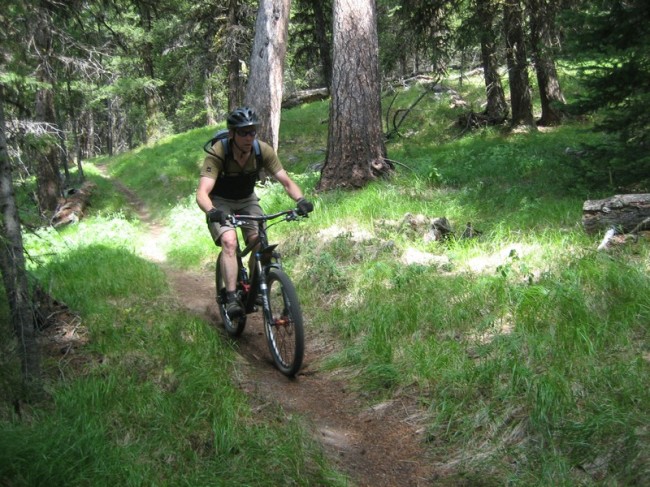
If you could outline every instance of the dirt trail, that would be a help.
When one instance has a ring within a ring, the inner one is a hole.
[[[412,398],[407,397],[368,407],[366,400],[348,386],[345,379],[319,369],[319,362],[333,350],[327,337],[310,332],[308,316],[306,319],[306,348],[303,368],[295,379],[289,380],[275,369],[266,345],[260,313],[249,316],[245,332],[235,341],[240,358],[236,379],[241,389],[247,393],[253,406],[259,410],[278,403],[286,413],[302,417],[333,463],[350,477],[356,486],[418,486],[431,485],[436,476],[430,461],[422,447],[422,425],[423,415]],[[143,221],[149,228],[149,245],[141,251],[144,256],[158,263],[166,273],[179,303],[187,309],[203,317],[228,339],[222,327],[214,299],[215,287],[212,273],[197,273],[173,268],[164,262],[164,256],[157,250],[165,237],[163,228],[152,219],[143,203],[130,191],[118,182],[117,187],[125,193]]]

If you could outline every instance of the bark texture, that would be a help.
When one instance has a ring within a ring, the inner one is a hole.
[[[334,0],[333,42],[333,66],[327,155],[318,186],[322,191],[337,188],[360,188],[378,176],[387,173],[392,169],[385,160],[385,148],[381,124],[381,110],[376,9],[374,0]]]
[[[485,111],[485,116],[490,124],[499,124],[506,120],[509,111],[500,77],[498,70],[499,65],[497,57],[496,41],[497,37],[494,27],[494,23],[497,11],[492,0],[477,0],[477,14],[482,23],[482,27],[480,36],[482,61],[486,91],[487,104]]]
[[[40,55],[40,62],[36,72],[36,78],[42,84],[36,93],[35,112],[35,119],[45,125],[49,133],[56,128],[56,114],[54,106],[54,95],[52,87],[54,86],[54,76],[51,63],[53,54],[51,24],[51,19],[43,13],[37,20],[37,29],[34,35],[34,41]],[[56,207],[58,199],[61,195],[62,185],[58,165],[58,148],[52,137],[47,139],[43,147],[39,152],[37,166],[37,191],[39,208],[41,212],[53,211]]]
[[[23,377],[27,393],[31,392],[34,386],[40,380],[40,357],[36,339],[36,324],[30,298],[20,222],[13,189],[12,170],[7,150],[4,115],[4,99],[2,85],[0,85],[0,269],[9,306],[13,331],[18,341],[18,350],[21,358]]]
[[[609,198],[598,200],[588,200],[583,203],[583,213],[582,222],[586,233],[591,234],[614,227],[621,233],[628,233],[637,230],[648,230],[649,228],[639,228],[650,216],[650,194],[630,194],[616,195]]]
[[[255,36],[250,65],[251,72],[248,81],[244,104],[256,110],[261,122],[258,132],[260,139],[265,140],[277,150],[278,146],[281,109],[283,90],[283,73],[287,42],[290,7],[290,0],[261,0],[256,21]]]
[[[511,123],[513,127],[522,125],[530,127],[535,127],[532,109],[532,101],[528,71],[528,65],[523,24],[523,10],[520,0],[505,0],[503,7],[507,62],[509,76],[512,119]]]
[[[236,45],[229,48],[228,71],[227,75],[228,79],[228,111],[231,112],[240,106],[243,97],[240,76],[240,63],[238,50]],[[228,19],[229,30],[233,33],[236,31],[239,23],[239,0],[229,0]],[[236,39],[236,35],[231,33],[230,37]],[[215,123],[209,123],[210,126]]]
[[[561,106],[566,103],[564,96],[561,89],[554,59],[554,44],[556,44],[555,21],[556,10],[558,6],[554,0],[527,0],[529,9],[531,47],[538,85],[542,112],[541,117],[537,123],[543,126],[559,125],[562,118]]]

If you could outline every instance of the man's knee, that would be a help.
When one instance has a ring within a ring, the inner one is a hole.
[[[254,234],[250,234],[246,235],[245,239],[246,241],[246,245],[248,245],[252,242],[257,242],[258,238],[258,234],[256,233],[252,233]]]
[[[235,231],[226,231],[221,236],[220,241],[223,251],[230,252],[234,251],[237,245],[237,237]]]

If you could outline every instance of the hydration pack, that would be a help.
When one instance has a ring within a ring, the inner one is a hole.
[[[228,137],[229,133],[229,129],[221,129],[215,133],[213,137],[204,144],[203,149],[208,154],[218,157],[212,150],[212,146],[220,140],[224,148],[224,154],[226,158],[229,156],[231,151]],[[263,160],[259,142],[256,138],[253,142],[253,148],[257,163],[258,171],[263,165]]]

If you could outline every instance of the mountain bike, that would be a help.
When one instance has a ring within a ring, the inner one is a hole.
[[[261,216],[243,215],[230,215],[226,218],[235,228],[253,224],[257,226],[258,238],[247,244],[242,250],[239,237],[236,253],[238,265],[237,292],[245,312],[231,318],[226,311],[226,289],[221,270],[221,252],[216,261],[216,283],[218,308],[226,332],[233,337],[240,336],[245,327],[248,315],[262,308],[265,336],[276,367],[286,376],[293,377],[301,367],[304,354],[304,332],[301,308],[294,285],[282,267],[281,257],[277,250],[277,244],[269,244],[267,231],[271,227],[282,222],[294,221],[307,215],[300,215],[296,209]],[[243,262],[244,258],[253,252],[253,263],[250,277]]]

